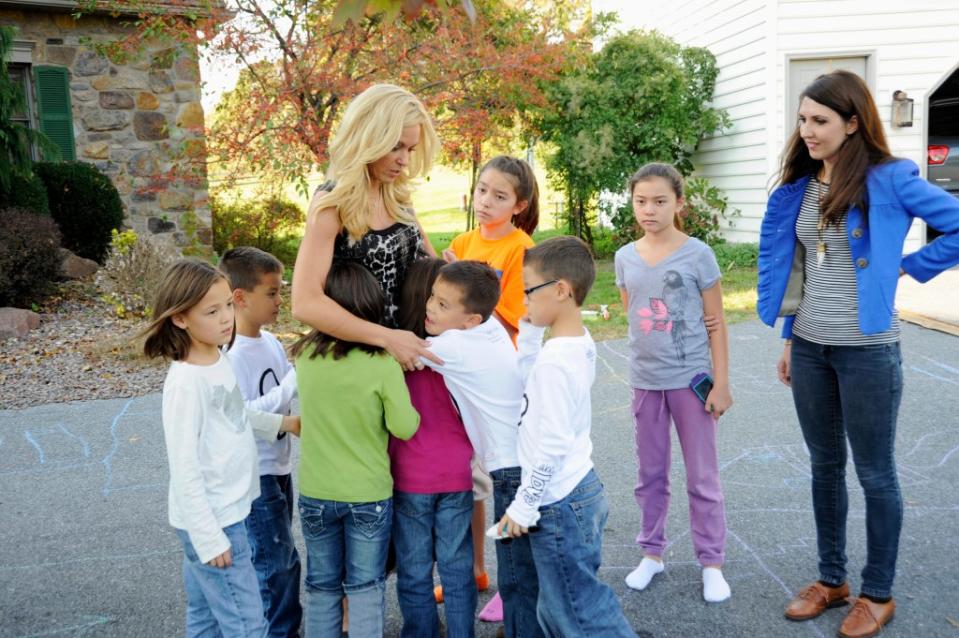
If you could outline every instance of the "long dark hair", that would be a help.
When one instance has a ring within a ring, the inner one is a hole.
[[[518,200],[526,203],[525,209],[513,217],[512,222],[514,226],[531,235],[536,229],[539,219],[539,190],[535,175],[531,167],[526,161],[509,156],[502,155],[493,158],[486,163],[479,172],[480,177],[487,169],[494,169],[508,176],[514,188]]]
[[[422,339],[428,336],[425,329],[426,303],[431,294],[433,285],[441,268],[446,264],[442,259],[432,258],[424,258],[416,261],[408,268],[404,282],[400,292],[397,320],[399,329],[411,331]]]
[[[385,313],[385,296],[381,287],[373,274],[358,262],[347,260],[335,260],[331,265],[324,288],[324,293],[346,310],[360,319],[374,323],[381,324]],[[296,342],[291,348],[291,356],[295,358],[313,346],[308,358],[312,359],[332,353],[334,360],[343,358],[352,350],[358,348],[371,354],[383,351],[382,349],[366,344],[340,340],[332,336],[314,329]]]
[[[823,214],[827,224],[838,224],[851,206],[858,206],[868,218],[868,196],[865,182],[869,167],[892,159],[878,111],[868,87],[862,78],[850,71],[838,70],[818,77],[803,91],[799,101],[806,97],[837,112],[846,123],[856,116],[858,123],[858,129],[848,136],[838,151],[828,193],[823,202]],[[816,174],[823,165],[823,161],[812,159],[801,137],[798,123],[789,140],[782,158],[778,184],[788,184],[808,175]]]

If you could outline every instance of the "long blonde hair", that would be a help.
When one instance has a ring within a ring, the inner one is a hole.
[[[431,119],[422,103],[408,91],[392,84],[375,84],[354,98],[349,105],[330,145],[330,162],[326,177],[336,183],[333,189],[319,198],[315,209],[336,208],[341,224],[352,240],[358,240],[368,232],[371,212],[369,199],[370,178],[368,166],[393,151],[406,127],[420,125],[420,136],[415,153],[411,154],[408,170],[391,183],[380,185],[386,211],[396,220],[408,224],[416,222],[411,207],[411,190],[409,182],[414,178],[428,173],[439,144]]]

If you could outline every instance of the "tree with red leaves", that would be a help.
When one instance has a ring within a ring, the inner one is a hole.
[[[545,105],[541,86],[578,58],[587,29],[570,30],[570,6],[585,7],[583,0],[562,0],[513,3],[484,0],[475,3],[444,0],[428,2],[321,0],[231,0],[227,8],[218,0],[167,0],[170,11],[147,10],[161,3],[142,0],[109,0],[118,10],[137,14],[137,32],[114,47],[134,47],[138,38],[169,37],[205,46],[212,58],[242,65],[239,86],[220,103],[208,132],[209,157],[225,175],[251,174],[305,185],[305,177],[315,168],[325,166],[330,132],[348,100],[375,82],[399,83],[419,96],[435,115],[447,159],[476,166],[484,141],[515,125],[527,107]],[[561,10],[544,10],[544,4],[558,6]],[[229,8],[232,18],[222,12]]]

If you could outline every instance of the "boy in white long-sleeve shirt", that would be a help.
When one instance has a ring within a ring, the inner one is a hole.
[[[445,265],[440,271],[427,302],[425,328],[430,337],[430,351],[443,361],[442,366],[422,357],[421,362],[440,372],[459,409],[475,455],[493,478],[494,516],[500,518],[519,487],[521,473],[517,453],[517,428],[522,412],[523,388],[515,349],[505,329],[493,315],[500,293],[500,283],[494,270],[482,262],[465,260]],[[543,637],[536,618],[536,577],[528,540],[524,538],[508,544],[497,543],[498,590],[503,602],[505,636]]]
[[[525,251],[523,274],[528,318],[521,323],[519,341],[521,369],[528,372],[525,387],[526,406],[519,429],[518,452],[523,477],[516,495],[497,525],[514,540],[529,538],[538,581],[537,616],[546,636],[602,638],[607,637],[635,637],[611,588],[598,578],[603,531],[609,510],[605,492],[591,462],[591,387],[595,377],[595,346],[581,319],[581,306],[595,279],[595,267],[587,245],[574,237],[556,237]],[[544,346],[542,341],[545,328],[550,328],[551,338]]]
[[[236,322],[236,335],[228,354],[247,407],[263,412],[288,415],[297,388],[295,371],[278,339],[262,327],[276,321],[281,303],[283,264],[272,255],[255,247],[237,247],[224,252],[219,267],[227,274],[233,293]],[[270,638],[298,637],[303,614],[299,599],[301,564],[294,544],[291,524],[294,505],[291,476],[292,462],[291,437],[285,436],[273,441],[257,441],[260,495],[252,504],[246,524]]]

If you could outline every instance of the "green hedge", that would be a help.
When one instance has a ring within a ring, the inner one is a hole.
[[[103,263],[109,251],[112,230],[122,227],[124,213],[120,196],[110,179],[91,164],[81,162],[41,163],[34,164],[34,171],[44,183],[49,204],[50,213],[61,229],[63,246],[80,256]]]
[[[38,176],[32,173],[23,174],[13,173],[10,177],[10,186],[8,191],[0,185],[0,209],[15,208],[45,215],[49,214],[49,205],[45,186]]]

